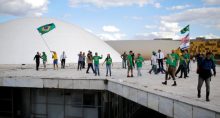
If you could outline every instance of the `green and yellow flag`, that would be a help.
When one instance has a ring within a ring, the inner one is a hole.
[[[51,24],[47,24],[42,26],[38,28],[37,29],[40,34],[41,32],[41,36],[42,35],[54,29],[55,28],[55,24],[53,23],[49,23]]]
[[[182,33],[180,34],[183,34],[188,31],[190,30],[189,25],[187,25],[187,26],[183,28],[180,32]]]

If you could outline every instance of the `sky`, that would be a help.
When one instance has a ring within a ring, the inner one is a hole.
[[[77,25],[83,28],[89,32],[99,37],[104,40],[151,40],[157,38],[167,38],[180,39],[184,37],[188,32],[184,34],[180,34],[180,30],[189,24],[190,26],[190,38],[203,37],[208,39],[213,38],[220,38],[220,0],[0,0],[0,23],[2,23],[19,18],[32,17],[41,17],[54,18],[59,20]]]

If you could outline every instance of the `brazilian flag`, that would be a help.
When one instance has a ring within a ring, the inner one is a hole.
[[[182,33],[180,34],[183,34],[188,31],[190,30],[189,25],[187,25],[187,26],[183,28],[180,32]]]
[[[37,29],[40,34],[41,32],[41,36],[42,35],[54,29],[55,28],[55,24],[53,23],[49,23],[51,24],[47,24],[42,26],[38,28]]]

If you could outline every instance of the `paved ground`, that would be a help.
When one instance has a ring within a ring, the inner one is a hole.
[[[220,100],[219,102],[220,96],[220,68],[218,65],[217,68],[217,75],[216,77],[212,77],[211,85],[211,89],[210,102],[206,102],[205,99],[205,84],[203,85],[202,94],[202,98],[198,99],[197,96],[197,88],[198,76],[195,71],[196,71],[196,64],[191,63],[191,71],[189,75],[189,78],[185,79],[181,79],[177,78],[177,85],[178,86],[174,87],[170,85],[174,83],[173,82],[172,80],[168,81],[168,85],[166,86],[161,84],[164,80],[165,75],[163,74],[153,75],[155,74],[149,74],[148,72],[151,67],[149,63],[150,62],[145,62],[142,72],[142,77],[127,78],[126,75],[127,70],[123,69],[121,69],[121,64],[118,63],[114,64],[112,71],[112,77],[107,77],[107,78],[112,80],[129,84],[135,86],[139,86],[144,87],[144,88],[153,90],[163,92],[172,96],[176,97],[185,98],[191,101],[192,102],[196,101],[196,103],[201,104],[204,106],[210,107],[214,107],[220,110]],[[101,76],[95,76],[93,75],[91,69],[89,74],[84,73],[87,70],[83,69],[82,71],[77,71],[76,66],[75,64],[67,64],[68,67],[65,69],[53,70],[51,65],[49,65],[49,69],[46,70],[40,69],[40,71],[35,71],[34,69],[34,65],[23,65],[25,66],[17,65],[0,65],[0,78],[7,77],[31,77],[48,78],[52,78],[79,79],[105,79],[105,66],[101,66]],[[136,69],[133,74],[136,75]]]

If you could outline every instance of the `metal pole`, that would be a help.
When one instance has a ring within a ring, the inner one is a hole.
[[[41,34],[41,37],[44,42],[46,46],[49,50],[50,51],[51,51],[47,43]]]

